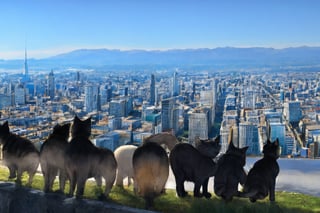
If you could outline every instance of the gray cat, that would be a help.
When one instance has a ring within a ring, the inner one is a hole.
[[[57,124],[54,128],[52,133],[46,141],[42,144],[40,151],[40,160],[41,168],[44,178],[44,191],[47,192],[51,191],[55,178],[59,173],[59,178],[60,192],[64,191],[65,184],[67,177],[65,169],[65,152],[68,145],[68,141],[69,133],[70,123],[62,125]]]

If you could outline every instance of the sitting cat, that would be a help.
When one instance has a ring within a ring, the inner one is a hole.
[[[279,166],[277,160],[279,157],[279,142],[277,138],[272,144],[268,138],[267,143],[266,143],[263,148],[264,157],[256,162],[253,167],[249,172],[244,187],[243,193],[240,194],[240,196],[245,197],[249,197],[250,201],[254,202],[259,199],[264,199],[269,194],[269,201],[275,201],[275,190],[276,178],[279,172]]]
[[[194,197],[200,197],[204,196],[210,199],[211,195],[208,191],[208,184],[209,178],[215,175],[216,169],[216,164],[213,160],[218,154],[220,150],[220,145],[219,143],[220,139],[219,135],[215,140],[208,142],[200,141],[196,148],[190,144],[186,143],[180,143],[176,145],[172,150],[170,154],[170,162],[173,173],[175,177],[176,185],[176,192],[179,197],[183,197],[187,195],[184,186],[184,181],[189,181],[194,182]],[[200,193],[200,189],[202,186],[202,193]]]
[[[217,163],[217,169],[214,180],[214,191],[217,196],[221,196],[224,200],[228,201],[232,201],[233,196],[238,196],[240,192],[238,192],[238,184],[244,184],[246,178],[246,174],[243,168],[246,163],[246,151],[249,147],[240,148],[236,148],[231,139],[227,152],[221,156]]]

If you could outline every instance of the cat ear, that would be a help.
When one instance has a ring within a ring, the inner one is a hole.
[[[234,149],[235,147],[232,141],[231,141],[229,145],[228,149]]]
[[[9,125],[7,120],[2,126],[5,131],[7,132],[11,131],[9,129]]]
[[[279,142],[278,138],[274,141],[274,145],[279,146]]]
[[[74,119],[74,121],[78,121],[76,122],[81,121],[78,117],[77,114]]]
[[[245,153],[249,147],[250,146],[245,146],[247,147],[242,148],[242,151]]]
[[[271,142],[269,138],[267,140],[267,144],[271,144]]]

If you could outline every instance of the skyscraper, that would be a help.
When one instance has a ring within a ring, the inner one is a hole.
[[[178,96],[180,92],[179,89],[179,85],[178,76],[177,72],[174,72],[172,86],[172,96]]]
[[[118,100],[112,100],[109,104],[109,115],[110,115],[114,116],[118,118],[119,117],[124,117],[128,116],[126,114],[126,100],[124,99],[120,99]]]
[[[177,131],[177,129],[174,129],[178,127],[178,123],[179,119],[178,118],[179,114],[179,110],[177,110],[177,106],[175,102],[176,99],[174,98],[170,98],[162,100],[161,105],[162,105],[161,110],[161,116],[162,130],[165,131],[172,130]]]
[[[91,112],[97,110],[98,110],[98,90],[99,92],[98,87],[99,86],[95,85],[89,84],[85,86],[85,105],[85,111],[87,112]]]
[[[100,96],[100,100],[101,106],[103,106],[107,104],[108,102],[108,86],[106,85],[102,85],[102,87],[101,85],[99,89],[100,93],[99,92]]]
[[[25,55],[24,70],[24,74],[23,72],[24,76],[24,80],[27,81],[29,80],[29,73],[28,69],[27,56],[27,50],[25,47]]]
[[[50,98],[52,100],[54,99],[55,93],[55,82],[53,70],[52,69],[48,76],[47,87],[47,94]]]
[[[198,137],[201,139],[208,139],[209,127],[209,122],[208,118],[209,118],[208,114],[209,112],[205,110],[202,110],[198,109],[200,110],[195,110],[195,111],[189,114],[189,143],[194,144],[195,138]]]
[[[291,124],[298,123],[300,120],[302,116],[302,110],[301,112],[300,102],[298,101],[291,101],[284,103],[284,114],[286,118]]]
[[[250,87],[249,87],[245,89],[244,88],[244,93],[242,97],[242,108],[253,109],[255,108],[255,104],[256,100],[255,101],[256,96],[255,92],[256,93],[254,89]]]
[[[20,83],[15,86],[15,87],[14,95],[15,105],[24,105],[26,101],[26,97],[25,88],[23,84]]]
[[[239,124],[239,147],[241,148],[247,146],[249,146],[247,153],[249,155],[251,154],[256,155],[260,154],[259,139],[258,130],[258,128],[257,124],[250,122],[244,122]]]
[[[285,141],[285,124],[278,122],[274,122],[276,123],[270,123],[269,126],[269,136],[271,141],[274,141],[278,138],[281,149],[281,153],[282,155],[287,153],[287,149]]]
[[[196,87],[196,86],[195,82],[192,82],[192,89],[191,100],[194,101],[195,101]]]
[[[150,89],[150,105],[155,105],[155,78],[154,74],[151,74],[151,78]]]

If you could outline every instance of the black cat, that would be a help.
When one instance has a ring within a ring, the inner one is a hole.
[[[181,143],[176,145],[173,149],[170,154],[170,161],[171,167],[175,177],[176,183],[176,192],[179,197],[183,197],[187,195],[184,186],[184,181],[190,181],[194,182],[194,197],[200,197],[204,196],[207,198],[211,197],[211,195],[208,191],[207,187],[209,178],[215,175],[216,171],[216,164],[213,160],[220,151],[219,136],[214,141],[210,142],[200,142],[197,147],[197,149],[191,145],[187,143]],[[199,192],[202,185],[202,193]]]
[[[4,124],[0,125],[0,142],[3,146],[2,150],[3,154],[3,159],[4,163],[8,168],[10,173],[9,175],[9,179],[16,178],[17,185],[21,185],[21,180],[22,174],[26,171],[29,175],[28,186],[31,186],[33,179],[38,167],[39,163],[39,153],[31,141],[27,139],[15,134],[10,132],[7,120]]]
[[[214,180],[214,191],[217,196],[221,196],[224,200],[228,201],[232,201],[233,196],[238,196],[239,194],[238,188],[238,184],[244,184],[246,179],[246,174],[243,168],[246,163],[246,151],[249,147],[240,148],[236,148],[231,139],[227,152],[223,155],[221,157],[218,161],[217,169],[216,174]]]
[[[104,196],[107,197],[112,187],[115,180],[116,174],[117,164],[114,155],[112,151],[107,149],[97,147],[91,142],[89,138],[91,134],[91,117],[83,121],[76,116],[74,119],[73,124],[71,128],[71,140],[66,150],[65,155],[65,165],[66,171],[70,180],[70,185],[69,196],[72,196],[77,186],[76,197],[80,198],[83,196],[85,184],[87,179],[91,177],[95,178],[98,186],[100,187],[102,183],[101,178],[102,176],[105,181],[105,189]]]
[[[263,199],[269,195],[269,201],[275,201],[275,190],[276,178],[279,173],[279,166],[277,160],[279,157],[280,150],[279,147],[279,142],[277,138],[272,144],[268,138],[267,143],[266,143],[263,148],[264,157],[256,162],[253,167],[249,172],[245,183],[243,193],[239,196],[245,197],[249,197],[250,201],[254,202],[259,199]]]

